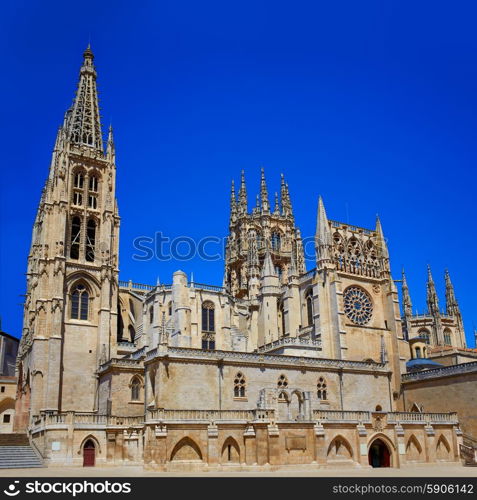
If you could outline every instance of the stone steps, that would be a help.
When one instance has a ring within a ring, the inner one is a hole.
[[[42,460],[30,445],[28,438],[26,434],[0,434],[0,469],[21,468],[31,468],[44,467]]]

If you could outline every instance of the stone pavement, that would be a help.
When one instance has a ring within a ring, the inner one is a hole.
[[[338,469],[323,469],[307,470],[303,468],[289,468],[283,467],[277,470],[263,471],[212,471],[200,473],[194,472],[187,473],[181,472],[159,472],[144,470],[141,466],[95,467],[88,468],[78,467],[55,467],[35,469],[0,469],[0,477],[136,477],[195,477],[199,476],[206,477],[477,477],[477,467],[465,467],[459,464],[449,463],[450,464],[426,465],[415,465],[411,467],[404,467],[399,469],[391,468],[383,468],[379,469],[342,467]]]

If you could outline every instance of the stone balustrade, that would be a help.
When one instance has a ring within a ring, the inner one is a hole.
[[[250,410],[176,410],[164,409],[161,408],[157,409],[148,410],[147,421],[155,420],[162,421],[205,421],[209,422],[228,421],[243,421],[247,422],[256,421],[266,421],[274,419],[274,411],[258,409]]]
[[[36,432],[41,428],[46,428],[60,425],[65,426],[71,425],[74,427],[80,427],[84,425],[101,427],[105,428],[111,426],[118,426],[127,427],[143,425],[144,421],[144,416],[113,416],[89,412],[43,412],[39,415],[33,416],[31,424],[32,432]]]
[[[464,363],[456,365],[452,365],[445,367],[431,369],[423,371],[402,374],[402,381],[405,382],[415,381],[429,379],[447,376],[475,372],[477,371],[477,361],[474,362]]]
[[[316,340],[306,339],[298,337],[282,337],[282,338],[262,346],[257,349],[256,352],[261,353],[267,352],[285,346],[308,347],[312,347],[321,348],[322,345],[321,340]],[[311,329],[312,331],[313,327],[306,327]]]
[[[333,410],[313,410],[313,419],[322,422],[346,422],[367,423],[371,421],[371,416],[370,412],[366,411],[355,411]]]
[[[433,424],[438,424],[442,423],[449,424],[458,424],[457,412],[443,413],[431,413],[409,412],[388,412],[388,422],[391,423],[424,423],[428,425]]]
[[[118,283],[120,288],[132,289],[134,290],[149,291],[155,288],[155,286],[146,284],[136,283],[129,281],[119,280]]]

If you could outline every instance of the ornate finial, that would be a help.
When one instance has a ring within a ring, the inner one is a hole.
[[[93,63],[94,56],[89,46],[83,53],[84,60],[80,70],[80,77],[78,85],[78,89],[71,110],[68,114],[67,121],[68,138],[73,143],[82,146],[90,147],[95,149],[103,154],[102,134],[97,90],[96,83],[96,72]]]
[[[235,191],[235,184],[233,179],[232,181],[231,188],[230,209],[230,215],[231,223],[235,220],[237,209],[237,205]]]
[[[241,183],[239,193],[239,210],[241,214],[246,214],[247,212],[247,194],[245,178],[245,173],[243,169],[242,168],[241,175]]]
[[[85,58],[90,57],[92,59],[94,59],[94,55],[91,49],[90,43],[88,43],[88,45],[86,49],[83,54],[84,59]]]
[[[280,213],[280,208],[278,194],[279,193],[275,192],[275,204],[274,213],[277,215],[281,214]]]
[[[265,168],[261,167],[261,177],[260,190],[260,194],[262,210],[264,212],[268,212],[270,208],[269,206],[268,193],[265,177],[264,169]]]

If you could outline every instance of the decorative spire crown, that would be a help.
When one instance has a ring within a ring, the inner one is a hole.
[[[93,148],[103,153],[102,134],[96,82],[96,73],[93,62],[94,56],[89,45],[83,54],[83,63],[80,70],[80,75],[76,95],[72,106],[68,113],[68,119],[67,123],[69,138],[72,143]]]

